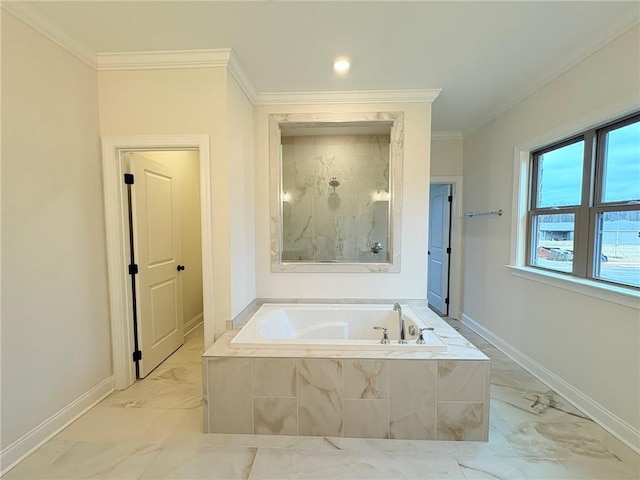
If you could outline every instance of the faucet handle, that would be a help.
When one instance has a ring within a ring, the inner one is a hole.
[[[425,327],[419,329],[419,336],[417,340],[416,339],[416,344],[420,344],[421,345],[426,343],[424,339],[423,334],[422,332],[426,330],[429,331],[434,331],[434,328],[432,327]]]
[[[379,330],[383,330],[383,335],[381,340],[380,341],[381,344],[389,344],[390,342],[387,331],[388,330],[386,327],[378,326],[374,326],[373,329]]]

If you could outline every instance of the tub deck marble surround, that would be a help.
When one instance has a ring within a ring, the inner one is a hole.
[[[202,330],[188,336],[185,345],[149,377],[125,391],[115,393],[40,448],[2,478],[8,479],[215,479],[374,479],[549,479],[604,480],[640,478],[640,457],[478,336],[457,322],[450,323],[492,360],[491,413],[488,442],[468,442],[358,439],[354,438],[208,434],[202,434],[202,408],[199,400],[193,400],[194,394],[201,386]]]
[[[322,436],[388,439],[484,441],[488,439],[490,362],[488,358],[429,309],[411,308],[444,339],[451,342],[446,352],[402,351],[389,347],[389,351],[329,350],[298,347],[294,349],[233,348],[231,341],[239,330],[227,332],[203,355],[204,415],[204,431],[211,433]]]

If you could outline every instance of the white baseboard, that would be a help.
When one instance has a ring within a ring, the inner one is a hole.
[[[487,340],[521,366],[587,415],[598,424],[608,431],[640,455],[640,431],[627,422],[620,418],[579,390],[510,344],[506,341],[463,313],[462,318],[462,323]]]
[[[200,313],[184,324],[184,335],[185,337],[193,331],[202,324],[203,320],[203,313]]]
[[[0,453],[0,476],[2,476],[42,445],[114,391],[114,377],[110,376],[73,401],[5,448]]]

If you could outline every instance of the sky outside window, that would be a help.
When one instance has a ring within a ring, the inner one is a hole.
[[[538,171],[538,190],[537,207],[541,208],[557,206],[566,206],[579,205],[581,201],[581,194],[584,146],[584,140],[577,142],[540,155]]]
[[[603,202],[627,201],[640,200],[640,121],[608,132],[606,136]]]

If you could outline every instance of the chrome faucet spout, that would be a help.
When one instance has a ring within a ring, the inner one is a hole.
[[[400,331],[398,343],[401,344],[406,344],[407,342],[405,338],[405,325],[403,316],[402,312],[402,308],[400,304],[396,302],[393,306],[393,310],[398,312],[399,327],[399,331]]]

